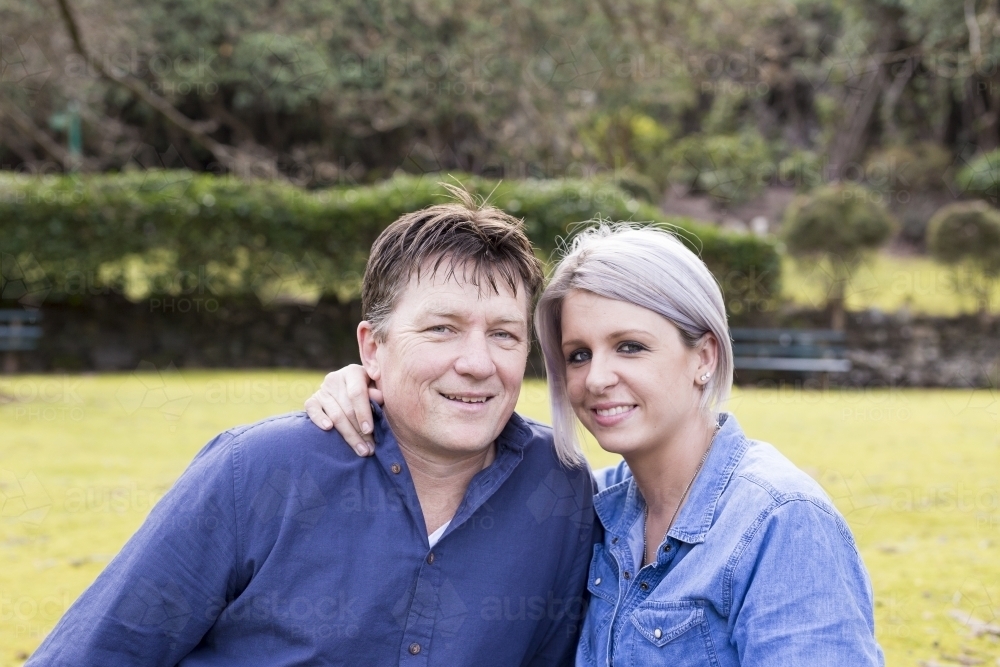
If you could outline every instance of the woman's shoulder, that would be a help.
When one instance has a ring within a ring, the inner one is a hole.
[[[781,503],[791,500],[810,500],[833,507],[830,497],[816,480],[793,463],[772,445],[764,441],[748,439],[748,448],[734,471],[734,479],[742,485],[752,485],[758,488],[775,502]]]
[[[728,529],[738,532],[753,531],[761,526],[781,519],[823,525],[840,533],[849,544],[854,545],[853,536],[846,521],[822,486],[808,474],[799,468],[768,442],[747,439],[748,445],[719,500],[715,521],[728,525]]]

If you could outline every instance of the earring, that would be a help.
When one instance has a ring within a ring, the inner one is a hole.
[[[710,373],[706,373],[700,377],[701,382],[706,382],[710,379],[711,375]]]

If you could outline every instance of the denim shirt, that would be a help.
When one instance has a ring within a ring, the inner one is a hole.
[[[223,432],[202,450],[108,567],[71,607],[28,662],[28,667],[253,665],[386,665],[451,667],[455,665],[554,666],[572,665],[583,615],[583,596],[594,534],[593,482],[589,469],[567,469],[557,461],[549,428],[513,415],[498,438],[495,461],[473,478],[450,525],[432,550],[407,464],[382,412],[376,409],[376,454],[359,459],[337,434],[316,429],[302,412]]]
[[[595,499],[595,508],[605,531],[603,542],[595,545],[588,582],[591,599],[576,659],[577,666],[663,666],[859,667],[885,664],[874,634],[873,599],[870,581],[847,525],[819,485],[768,444],[747,439],[732,414],[720,414],[721,429],[677,519],[658,549],[656,562],[641,568],[644,501],[626,464],[599,473],[598,486],[606,487]]]

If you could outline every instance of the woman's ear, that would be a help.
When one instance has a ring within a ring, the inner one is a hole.
[[[713,333],[707,331],[698,342],[695,349],[698,359],[698,367],[696,373],[696,383],[703,386],[707,383],[717,368],[719,355],[719,344],[718,340]]]
[[[361,363],[369,377],[373,381],[377,383],[380,379],[381,373],[380,364],[377,353],[382,343],[378,340],[370,321],[363,321],[358,325],[357,334]]]

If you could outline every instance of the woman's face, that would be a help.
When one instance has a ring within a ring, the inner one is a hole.
[[[562,303],[562,351],[566,366],[568,396],[576,415],[605,450],[625,455],[649,450],[663,444],[686,420],[698,418],[701,393],[697,378],[709,369],[712,358],[704,349],[713,340],[708,336],[694,349],[685,346],[678,328],[657,313],[626,302],[605,298],[586,291],[575,290]]]

